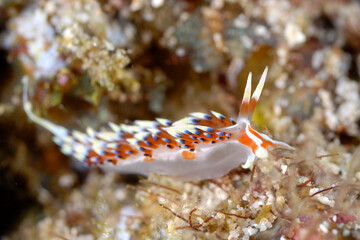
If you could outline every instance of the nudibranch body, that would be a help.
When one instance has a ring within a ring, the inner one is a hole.
[[[200,180],[221,177],[240,165],[244,168],[251,168],[256,158],[267,158],[269,148],[287,148],[292,149],[292,147],[282,142],[273,140],[269,137],[252,129],[250,125],[252,114],[258,101],[264,85],[267,72],[266,68],[252,96],[251,95],[251,72],[248,78],[237,121],[227,118],[221,114],[213,111],[209,114],[196,112],[187,117],[175,122],[159,118],[154,121],[135,121],[133,125],[108,123],[110,128],[97,132],[89,127],[85,133],[77,131],[72,131],[37,116],[31,110],[31,106],[27,94],[27,77],[24,78],[25,89],[23,95],[24,109],[30,119],[50,131],[54,135],[53,139],[56,144],[60,146],[63,153],[89,165],[95,165],[105,169],[109,169],[124,173],[132,173],[146,175],[152,172],[159,174],[172,176],[185,180]]]

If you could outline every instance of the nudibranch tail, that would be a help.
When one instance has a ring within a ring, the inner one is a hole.
[[[239,122],[244,119],[251,120],[254,111],[261,94],[262,90],[264,86],[268,70],[268,67],[266,67],[255,90],[250,98],[251,93],[251,89],[252,73],[250,72],[248,76],[246,85],[242,102],[241,102],[239,115],[238,118],[238,122]]]
[[[32,111],[32,106],[28,98],[28,78],[29,77],[25,76],[21,79],[24,85],[23,94],[23,98],[24,110],[30,120],[43,127],[49,131],[56,136],[61,137],[67,136],[69,131],[65,128],[61,126],[55,124],[45,119],[39,117],[35,115]]]
[[[82,161],[89,150],[84,146],[83,142],[87,139],[86,135],[80,132],[76,131],[70,131],[66,128],[59,125],[53,123],[43,118],[36,116],[32,111],[32,105],[28,98],[28,76],[23,76],[22,81],[24,86],[23,93],[23,98],[24,110],[30,120],[39,125],[43,127],[49,131],[54,135],[53,140],[56,144],[60,146],[63,153],[67,155],[73,155],[76,160]]]

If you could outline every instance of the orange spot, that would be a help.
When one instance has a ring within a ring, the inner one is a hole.
[[[189,136],[191,136],[198,137],[196,135],[192,134],[183,134],[181,137],[181,139],[191,142],[195,141]]]
[[[160,140],[157,140],[158,143],[164,145],[172,145],[170,146],[174,147],[178,146],[178,144],[171,135],[166,132],[162,130],[161,131],[157,136],[159,139]],[[170,142],[168,143],[162,140],[162,138],[165,138],[170,140]]]
[[[170,149],[174,149],[177,145],[173,144],[168,144]]]
[[[223,120],[222,120],[225,126],[229,126],[233,125],[233,124],[230,119],[226,118]]]
[[[145,148],[149,148],[150,147],[146,144],[145,143],[144,141],[139,141],[138,144],[138,146]]]
[[[109,158],[115,157],[117,155],[111,151],[113,149],[107,148],[106,147],[104,156],[108,157]]]
[[[144,160],[147,162],[151,162],[154,161],[154,158],[147,156],[147,158],[146,156]]]
[[[203,135],[204,138],[209,140],[210,141],[214,140],[219,136],[217,136],[215,131],[213,132],[207,132],[205,133],[211,134],[211,137],[208,137],[204,135],[205,132],[203,132]]]
[[[98,156],[98,154],[94,151],[92,150],[88,153],[87,158],[89,158],[89,159],[93,157]]]
[[[124,153],[127,151],[131,151],[132,153],[130,154],[137,154],[138,152],[137,150],[133,148],[128,144],[124,144],[120,143],[122,144],[115,150],[118,150],[119,151],[121,155],[129,155]]]
[[[199,142],[204,143],[209,143],[210,142],[210,138],[207,138],[205,135],[201,135],[201,138],[205,139],[202,141],[199,140]]]
[[[194,160],[196,158],[196,154],[194,152],[184,151],[182,153],[183,158],[187,160]]]
[[[103,156],[99,156],[99,159],[98,164],[104,164],[104,162],[108,159]]]
[[[226,118],[223,120],[218,119],[215,115],[211,114],[212,118],[210,120],[206,120],[202,119],[196,124],[198,125],[205,126],[209,126],[215,128],[220,128],[225,127],[231,125],[232,125],[230,120]]]
[[[125,132],[124,131],[121,135],[121,137],[125,139],[128,138],[132,138],[135,136],[133,134]]]
[[[115,165],[117,164],[117,159],[113,158],[109,158],[111,159],[107,159],[107,161]]]
[[[149,149],[144,148],[143,152],[142,150],[143,153],[148,155],[152,155],[152,151]]]

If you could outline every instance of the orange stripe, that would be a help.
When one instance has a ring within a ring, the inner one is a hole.
[[[238,139],[239,142],[251,148],[253,152],[254,154],[258,146],[246,133],[245,131]]]
[[[240,114],[243,115],[247,115],[249,112],[249,101],[246,101],[246,100],[242,102],[240,108]]]
[[[182,151],[182,155],[184,159],[189,160],[194,160],[196,158],[196,154],[193,152],[186,151]]]
[[[251,113],[253,113],[257,104],[258,100],[257,102],[257,99],[253,98],[250,99],[250,103],[249,106],[250,104],[249,111]]]
[[[259,133],[254,130],[249,126],[249,131],[258,138],[262,140],[262,142],[261,146],[266,149],[268,146],[272,146],[275,145],[271,142],[263,139]]]

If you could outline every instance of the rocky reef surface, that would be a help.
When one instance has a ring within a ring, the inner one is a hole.
[[[302,1],[296,0],[214,0],[202,1],[150,0],[86,0],[74,1],[52,0],[2,0],[0,4],[0,173],[0,236],[6,239],[245,239],[360,239],[360,85],[360,3],[355,0]],[[29,90],[35,113],[58,124],[83,131],[89,126],[99,130],[110,121],[118,123],[160,117],[176,120],[192,112],[207,112],[214,110],[230,117],[237,116],[246,78],[250,71],[257,80],[267,65],[269,69],[267,82],[253,119],[257,129],[295,147],[295,152],[272,152],[267,159],[259,159],[253,169],[245,170],[240,167],[221,178],[197,182],[183,182],[170,177],[153,174],[148,178],[132,175],[123,175],[87,167],[64,156],[51,140],[51,134],[30,122],[23,111],[21,77],[27,75],[31,79]]]

